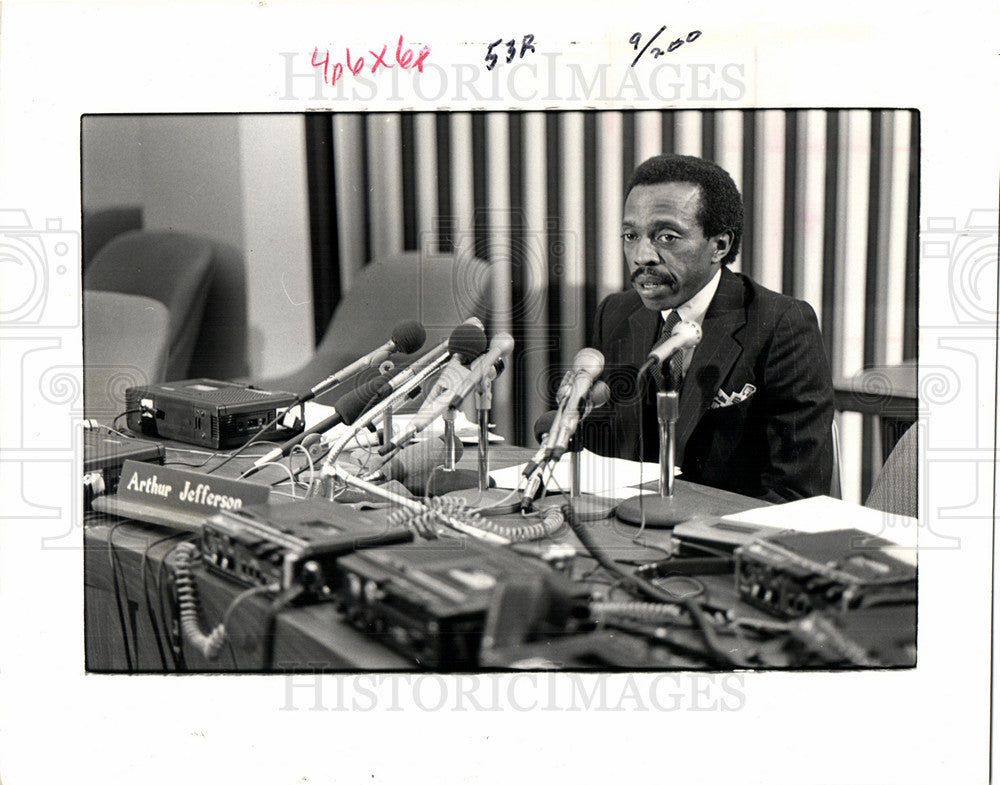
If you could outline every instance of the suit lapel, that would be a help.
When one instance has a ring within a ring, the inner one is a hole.
[[[637,297],[638,307],[628,316],[626,333],[622,337],[613,355],[628,363],[636,363],[636,368],[644,361],[659,335],[661,318],[659,313],[645,308]],[[619,422],[620,431],[617,436],[622,456],[635,460],[641,459],[638,453],[639,439],[639,430],[642,426],[642,409],[645,404],[637,400],[633,404],[628,404],[629,414],[624,415]],[[647,375],[647,383],[652,384]]]
[[[650,351],[659,335],[661,319],[659,312],[649,310],[640,304],[639,308],[629,316],[629,339],[631,344],[628,352],[622,356],[640,358],[640,362],[645,360],[646,356]]]
[[[693,355],[691,364],[685,376],[681,391],[679,419],[677,427],[677,464],[681,463],[687,442],[701,417],[708,410],[717,391],[743,350],[740,333],[746,322],[743,286],[741,279],[724,267],[717,291],[706,313],[702,326],[703,338]]]

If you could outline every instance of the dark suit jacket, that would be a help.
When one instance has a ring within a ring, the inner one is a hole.
[[[723,268],[720,283],[703,321],[703,339],[696,349],[681,388],[676,457],[685,479],[776,502],[829,493],[833,461],[832,432],[833,394],[830,370],[814,310],[806,303],[769,290],[744,276]],[[605,355],[604,378],[612,389],[612,404],[594,411],[582,431],[584,444],[597,453],[638,460],[641,424],[644,460],[657,460],[659,440],[652,395],[638,396],[633,378],[658,337],[660,314],[645,308],[636,292],[631,290],[606,297],[597,308],[593,345]],[[748,382],[757,390],[747,401],[721,408],[710,408],[719,389],[728,394],[741,391]]]

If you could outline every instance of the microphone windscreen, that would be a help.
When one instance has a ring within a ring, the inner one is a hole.
[[[426,332],[424,327],[417,321],[407,321],[396,326],[393,331],[391,337],[397,351],[404,354],[410,354],[417,351],[424,345],[426,338]]]
[[[453,355],[461,355],[466,363],[484,353],[487,349],[488,343],[485,331],[481,328],[468,323],[463,323],[452,331],[448,344],[449,352]]]
[[[605,362],[605,358],[601,352],[590,347],[579,350],[574,359],[574,370],[584,372],[592,379],[600,375],[603,370]]]
[[[350,425],[374,402],[379,398],[391,392],[392,388],[388,380],[380,374],[376,374],[360,382],[336,401],[335,408],[341,416],[344,423]]]
[[[593,407],[599,407],[608,403],[611,398],[611,391],[608,385],[602,381],[597,381],[592,387],[589,396],[589,401]]]
[[[557,410],[551,410],[539,416],[534,425],[534,432],[536,440],[540,443],[543,441],[545,435],[549,433],[557,415]]]

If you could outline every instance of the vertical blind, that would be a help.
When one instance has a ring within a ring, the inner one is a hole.
[[[493,416],[501,433],[521,444],[533,443],[532,424],[549,407],[560,377],[589,338],[596,304],[606,295],[625,288],[628,279],[619,237],[624,187],[635,166],[654,154],[672,152],[707,157],[729,171],[743,194],[747,219],[741,254],[733,265],[768,287],[806,300],[817,311],[834,377],[849,377],[862,369],[916,357],[916,285],[919,136],[918,115],[910,110],[762,110],[676,111],[344,113],[307,116],[311,172],[322,170],[324,176],[309,179],[315,207],[335,213],[335,226],[313,234],[317,324],[325,326],[341,292],[348,292],[355,271],[372,259],[404,250],[471,253],[491,263],[490,333],[510,331],[518,344],[509,369],[496,381]],[[856,414],[840,413],[844,498],[860,501],[880,463],[873,426]]]

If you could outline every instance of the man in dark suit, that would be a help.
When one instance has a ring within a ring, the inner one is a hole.
[[[656,384],[647,376],[644,391],[629,383],[653,346],[666,337],[661,334],[671,311],[702,326],[702,342],[682,355],[683,369],[665,362],[663,371],[680,377],[680,412],[677,424],[676,460],[684,479],[778,502],[827,493],[831,483],[833,394],[830,370],[814,311],[807,303],[769,290],[727,267],[738,251],[743,227],[743,201],[729,174],[714,164],[698,158],[670,155],[650,159],[636,169],[625,196],[622,237],[633,288],[604,298],[597,309],[593,345],[605,355],[604,377],[612,390],[612,405],[596,410],[583,430],[583,442],[595,452],[630,459],[657,460],[659,439],[654,404]]]

